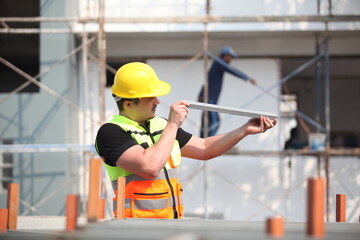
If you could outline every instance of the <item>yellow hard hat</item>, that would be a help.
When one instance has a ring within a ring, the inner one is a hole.
[[[166,95],[170,92],[171,86],[167,83],[159,79],[153,68],[148,65],[144,63],[138,62],[133,62],[124,65],[117,71],[114,79],[114,83],[112,86],[112,93],[119,97],[124,98],[135,98],[154,97]]]

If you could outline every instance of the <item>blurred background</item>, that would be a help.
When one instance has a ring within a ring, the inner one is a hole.
[[[257,87],[226,73],[219,104],[228,106],[275,113],[279,116],[279,125],[265,134],[247,137],[231,152],[206,163],[184,158],[179,172],[184,188],[185,217],[229,219],[252,221],[263,220],[270,215],[282,215],[289,221],[306,221],[306,182],[309,177],[320,176],[326,178],[326,220],[335,221],[335,194],[347,194],[347,222],[358,222],[360,199],[360,123],[360,2],[356,0],[237,0],[144,0],[140,1],[118,0],[0,0],[0,181],[0,207],[5,207],[8,182],[20,183],[19,216],[56,216],[64,214],[66,194],[79,194],[81,199],[81,214],[85,215],[88,190],[88,176],[89,160],[97,155],[94,149],[95,136],[100,126],[118,112],[110,90],[116,70],[126,63],[136,61],[146,62],[156,70],[160,79],[172,85],[170,94],[159,98],[161,103],[157,110],[157,115],[167,117],[169,106],[179,99],[196,101],[201,87],[207,80],[207,72],[213,60],[203,53],[211,52],[217,55],[223,46],[231,46],[239,56],[231,64],[258,81]],[[244,124],[249,118],[223,114],[219,134]],[[199,134],[201,111],[191,109],[189,116],[183,125],[184,129],[195,135]],[[102,196],[110,203],[113,196],[104,171]],[[109,203],[107,217],[111,217],[111,208]]]

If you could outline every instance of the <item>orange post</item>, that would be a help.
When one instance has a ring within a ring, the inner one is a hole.
[[[323,178],[311,178],[308,180],[307,193],[307,234],[314,237],[322,237],[325,235],[324,212],[324,204],[325,200],[324,195],[324,188],[325,182]]]
[[[282,217],[275,217],[271,218],[268,218],[266,222],[266,232],[270,237],[279,238],[283,237],[284,233],[284,221]]]
[[[344,194],[336,194],[336,222],[346,222],[346,195]]]
[[[89,193],[87,211],[87,217],[89,222],[96,222],[98,219],[98,211],[100,199],[101,179],[101,174],[102,160],[99,158],[92,158],[90,161],[89,185]]]
[[[19,191],[19,184],[17,183],[9,183],[8,186],[7,204],[8,214],[8,229],[12,230],[16,230],[17,228],[18,205]]]
[[[119,177],[117,183],[117,193],[116,218],[119,219],[124,219],[125,198],[125,178],[123,177]]]
[[[66,230],[71,231],[71,230],[75,230],[77,225],[78,209],[78,196],[76,195],[67,195],[66,200]]]
[[[8,210],[7,208],[4,208],[0,209],[0,233],[5,233],[7,231],[8,217]]]
[[[98,217],[100,219],[104,219],[105,215],[106,199],[100,199],[99,202],[99,206],[98,210],[99,208]]]

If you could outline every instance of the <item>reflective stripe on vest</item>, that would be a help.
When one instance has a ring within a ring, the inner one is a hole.
[[[174,205],[176,210],[177,218],[181,218],[183,213],[183,205],[181,199],[182,192],[183,190],[181,185],[177,180],[177,168],[167,170],[169,178],[175,196],[173,196],[164,171],[161,171],[157,177],[152,179],[146,179],[134,174],[125,177],[126,181],[125,200],[125,218],[174,218]],[[117,180],[113,180],[112,184],[116,196],[117,191]],[[113,200],[113,205],[114,213],[116,213],[116,197]]]
[[[125,218],[132,218],[136,217],[145,218],[181,218],[183,209],[180,196],[182,192],[182,188],[177,178],[177,168],[180,164],[181,157],[179,143],[175,141],[170,157],[165,166],[166,171],[162,170],[156,178],[150,179],[143,178],[116,166],[111,166],[104,164],[112,182],[112,185],[116,196],[117,188],[117,181],[118,177],[126,177],[125,200]],[[126,131],[142,146],[148,145],[148,147],[152,146],[160,137],[163,129],[167,123],[166,119],[158,118],[154,118],[150,120],[150,129],[148,130],[138,124],[138,123],[120,115],[115,115],[110,122],[118,125]],[[114,198],[114,211],[116,214],[116,198]]]
[[[166,192],[159,192],[155,193],[155,192],[148,193],[132,192],[132,194],[136,196],[133,202],[135,210],[136,209],[155,210],[173,206],[173,201],[170,194],[167,190]],[[146,179],[136,175],[129,175],[126,179],[126,184],[131,183],[138,181],[151,181],[155,179]],[[125,209],[131,209],[131,194],[127,193],[125,197]],[[176,169],[168,170],[168,174],[171,181],[175,181],[173,180],[176,179]],[[162,171],[156,179],[157,180],[166,180],[166,176]],[[114,190],[117,191],[117,180],[113,180],[112,185]],[[182,204],[180,198],[175,198],[175,204],[177,205]],[[146,196],[151,196],[155,199],[140,199]],[[181,185],[178,183],[180,193],[182,190]],[[116,210],[116,204],[114,204],[113,209]]]

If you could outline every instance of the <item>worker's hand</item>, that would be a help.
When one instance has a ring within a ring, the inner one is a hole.
[[[183,100],[181,100],[171,105],[169,114],[168,121],[170,123],[175,123],[179,128],[187,116],[188,112],[188,105],[190,104]]]
[[[249,81],[251,84],[256,85],[257,83],[255,79],[250,78]]]
[[[275,119],[272,121],[267,117],[261,116],[258,118],[253,118],[248,121],[245,125],[247,133],[249,134],[253,134],[262,133],[273,127],[277,124],[277,119]]]

